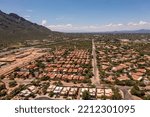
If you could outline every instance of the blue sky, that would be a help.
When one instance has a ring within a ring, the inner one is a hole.
[[[45,26],[53,30],[67,32],[94,32],[103,31],[124,30],[132,30],[144,28],[146,29],[150,29],[150,0],[0,0],[0,10],[1,10],[7,13],[13,12],[16,13],[29,20]]]

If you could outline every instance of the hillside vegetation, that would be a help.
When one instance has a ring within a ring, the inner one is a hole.
[[[0,42],[1,46],[6,44],[6,45],[12,42],[16,42],[25,40],[38,39],[42,39],[48,37],[52,32],[53,34],[53,32],[45,27],[42,26],[35,23],[33,23],[21,17],[16,14],[13,13],[7,14],[1,11],[0,12]]]

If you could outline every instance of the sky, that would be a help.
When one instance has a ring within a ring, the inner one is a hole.
[[[0,10],[7,13],[16,13],[21,16],[28,20],[33,22],[47,27],[54,31],[69,32],[98,32],[111,31],[128,30],[149,29],[150,29],[150,0],[0,0]]]

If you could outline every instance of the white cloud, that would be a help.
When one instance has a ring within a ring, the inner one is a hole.
[[[42,20],[42,21],[41,25],[46,26],[47,22],[47,20]]]
[[[123,26],[123,24],[119,23],[120,24],[115,24],[114,24],[111,23],[104,26],[111,27]]]
[[[131,26],[137,26],[139,24],[131,22],[130,22],[126,25]]]
[[[138,22],[131,22],[124,24],[126,23],[118,23],[114,24],[112,23],[105,25],[81,25],[65,24],[50,25],[46,26],[51,29],[51,30],[65,32],[96,32],[111,31],[126,30],[130,30],[145,29],[150,29],[150,23],[145,21],[140,21]]]
[[[74,26],[71,24],[63,24],[59,25],[50,25],[47,27],[52,28],[60,28],[58,29],[65,28],[72,28]]]
[[[148,24],[148,23],[144,21],[140,21],[139,24],[142,25]]]
[[[102,26],[97,26],[99,25],[95,26],[97,25],[84,25],[80,26],[82,25],[78,26],[80,25],[65,24],[60,24],[62,25],[49,25],[48,28],[50,28],[52,30],[66,32],[70,32],[68,31],[73,32],[81,32],[79,31],[88,32],[88,31],[92,32],[100,29]]]
[[[110,27],[114,25],[111,23],[106,25],[108,27]]]
[[[117,24],[117,26],[123,26],[123,24],[119,23],[121,24]]]
[[[128,23],[128,26],[137,26],[149,24],[149,23],[144,21],[140,21],[135,23],[132,22]]]
[[[70,24],[65,25],[68,27],[72,27],[74,25]]]

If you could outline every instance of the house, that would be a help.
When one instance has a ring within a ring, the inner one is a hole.
[[[112,78],[115,78],[111,75],[107,77],[106,80],[111,81],[109,82],[113,82],[116,81]]]
[[[131,77],[135,80],[138,80],[139,81],[143,79],[143,77],[142,77],[144,73],[138,72],[132,72],[130,73]]]
[[[121,81],[124,80],[130,80],[130,78],[128,78],[127,74],[121,74],[120,77],[116,78]]]
[[[60,87],[58,86],[54,89],[53,93],[56,94],[60,94],[63,88],[64,87]]]
[[[89,92],[92,97],[95,97],[96,95],[96,88],[89,88]]]
[[[78,69],[73,69],[73,72],[76,73],[78,72]]]
[[[64,87],[62,91],[61,90],[61,95],[68,95],[70,88],[71,87]]]
[[[64,80],[68,78],[68,75],[62,75],[62,79]]]
[[[53,71],[53,72],[57,72],[58,70],[58,68],[54,68]]]
[[[104,95],[104,89],[97,89],[97,98],[99,98]]]
[[[28,89],[30,91],[33,93],[36,93],[37,91],[35,86],[29,86]]]
[[[54,79],[57,74],[54,74],[54,73],[49,76],[51,77],[49,78]]]
[[[30,96],[31,92],[31,90],[30,92],[27,88],[26,90],[21,91],[19,95],[25,97],[26,97]]]
[[[68,80],[72,80],[73,76],[74,75],[68,75]]]
[[[80,77],[76,75],[72,78],[75,80],[78,80],[79,78]]]
[[[71,73],[73,71],[71,67],[68,71],[68,73]]]
[[[78,88],[76,87],[72,87],[69,92],[69,96],[76,96],[78,91]]]
[[[65,68],[64,67],[63,72],[67,72],[68,70],[69,69]]]
[[[81,66],[79,69],[78,67],[78,72],[82,73],[83,72],[83,68]]]
[[[102,65],[101,68],[102,66],[102,70],[105,70],[110,67],[106,65]]]
[[[55,91],[53,90],[57,87],[55,85],[51,85],[47,88],[47,92]]]
[[[84,76],[80,76],[79,79],[80,81],[81,79],[81,81],[85,79],[85,77]]]
[[[121,64],[117,66],[112,68],[112,71],[117,71],[128,68],[129,67],[125,65],[127,64]]]
[[[138,80],[138,81],[142,80],[143,77],[142,76],[134,75],[133,73],[132,77],[134,80]]]
[[[105,96],[109,97],[112,96],[113,92],[112,94],[112,89],[105,89]]]
[[[62,74],[58,74],[56,77],[56,78],[61,79],[62,78]]]

